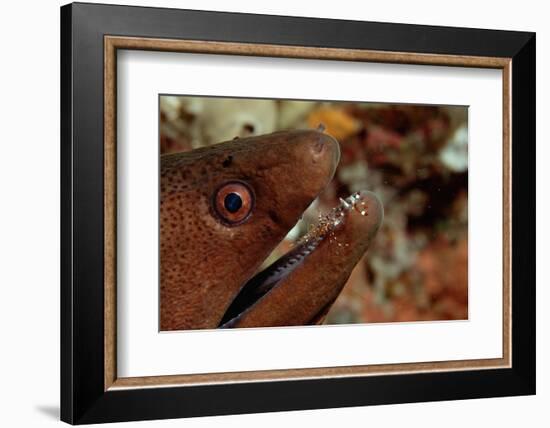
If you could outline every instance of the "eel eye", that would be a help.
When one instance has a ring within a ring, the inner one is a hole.
[[[249,216],[252,211],[254,203],[254,196],[253,192],[249,186],[241,182],[230,182],[221,186],[214,195],[214,205],[215,211],[224,223],[232,226],[243,223]]]

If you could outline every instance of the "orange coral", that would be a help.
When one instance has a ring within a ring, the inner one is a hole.
[[[328,107],[322,107],[311,112],[307,119],[309,127],[315,128],[320,124],[324,125],[327,133],[339,140],[343,140],[353,135],[359,130],[360,126],[359,122],[354,118],[345,112],[342,108]]]

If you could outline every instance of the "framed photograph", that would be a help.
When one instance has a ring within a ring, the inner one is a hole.
[[[61,7],[61,250],[61,420],[75,424],[535,394],[535,37],[534,33],[75,3]]]

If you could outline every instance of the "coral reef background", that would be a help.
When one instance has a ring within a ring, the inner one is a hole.
[[[178,96],[160,96],[160,154],[188,150],[241,137],[264,134],[280,130],[325,127],[325,131],[340,141],[342,154],[340,164],[333,180],[266,262],[270,262],[290,248],[299,238],[309,230],[321,214],[338,204],[338,199],[360,189],[372,190],[382,199],[385,209],[384,223],[372,247],[357,266],[325,320],[325,324],[468,319],[468,111],[466,107],[344,102],[326,102]]]

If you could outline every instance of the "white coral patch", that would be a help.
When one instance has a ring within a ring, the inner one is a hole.
[[[468,130],[466,125],[457,128],[457,129],[449,140],[447,144],[439,153],[439,158],[444,165],[450,170],[454,172],[465,172],[468,168]]]

